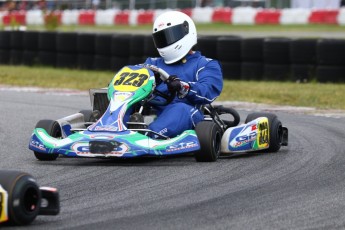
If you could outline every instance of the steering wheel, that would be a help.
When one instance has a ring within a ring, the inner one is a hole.
[[[176,92],[163,93],[155,88],[152,94],[153,96],[146,101],[148,103],[152,105],[157,105],[159,106],[166,105],[172,102],[176,95]],[[168,79],[170,75],[165,71],[162,69],[157,67],[157,66],[146,64],[143,65],[143,66],[153,71],[154,72],[159,74],[160,79],[164,82],[166,82]],[[158,100],[157,98],[158,96],[165,99],[166,100]]]

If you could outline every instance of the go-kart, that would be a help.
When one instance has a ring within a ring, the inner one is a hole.
[[[164,93],[156,89],[156,81],[161,80],[165,83],[170,75],[162,69],[151,65],[138,65],[136,66],[126,66],[117,72],[107,88],[97,89],[90,89],[90,96],[93,110],[84,110],[69,116],[56,120],[42,120],[37,123],[30,140],[29,146],[38,160],[55,160],[59,154],[70,157],[89,157],[108,158],[117,157],[126,158],[144,156],[161,156],[190,153],[194,153],[196,161],[216,161],[219,155],[240,152],[259,151],[264,150],[274,152],[278,151],[280,147],[288,145],[288,129],[282,126],[276,115],[268,113],[255,113],[249,114],[244,124],[239,125],[240,117],[236,109],[219,106],[208,105],[201,108],[204,114],[204,120],[198,123],[194,129],[186,130],[176,137],[170,138],[148,129],[148,124],[155,119],[154,106],[161,106],[170,103],[177,94],[171,93]]]
[[[34,178],[30,174],[20,171],[4,170],[0,170],[0,224],[19,225],[29,225],[39,215],[56,215],[60,212],[59,194],[57,188],[47,187],[39,187]]]

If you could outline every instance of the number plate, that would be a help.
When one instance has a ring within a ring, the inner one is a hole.
[[[150,75],[148,70],[144,68],[141,68],[136,70],[130,69],[130,68],[126,66],[126,67],[122,68],[115,76],[112,82],[113,86],[116,91],[122,91],[131,92],[135,91],[140,87],[148,83],[149,77]]]

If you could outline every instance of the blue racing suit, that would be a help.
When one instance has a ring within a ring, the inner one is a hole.
[[[177,63],[166,65],[163,58],[148,58],[145,62],[145,64],[152,64],[166,71],[170,76],[175,75],[182,81],[189,83],[190,89],[187,95],[183,98],[176,97],[171,103],[165,106],[157,106],[157,119],[149,125],[150,129],[165,136],[173,137],[180,134],[187,129],[193,129],[198,122],[202,121],[204,117],[200,109],[201,105],[209,104],[215,100],[221,93],[223,86],[223,79],[221,67],[218,61],[207,58],[197,51],[195,51]],[[169,92],[166,84],[162,83],[157,85],[156,89],[164,93],[168,93]]]

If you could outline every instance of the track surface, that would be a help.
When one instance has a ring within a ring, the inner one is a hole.
[[[283,124],[289,128],[289,146],[276,153],[247,154],[229,157],[223,157],[214,163],[196,163],[193,156],[171,157],[163,159],[113,160],[59,158],[53,162],[41,162],[36,160],[32,152],[28,150],[28,141],[36,122],[41,119],[56,119],[90,107],[88,96],[69,96],[24,92],[0,91],[0,168],[21,170],[31,173],[40,185],[57,187],[60,191],[61,205],[61,215],[50,217],[38,217],[27,229],[214,229],[336,229],[345,228],[345,118],[330,118],[281,112],[277,113]],[[243,122],[248,112],[240,111]],[[15,227],[4,227],[9,230]]]

